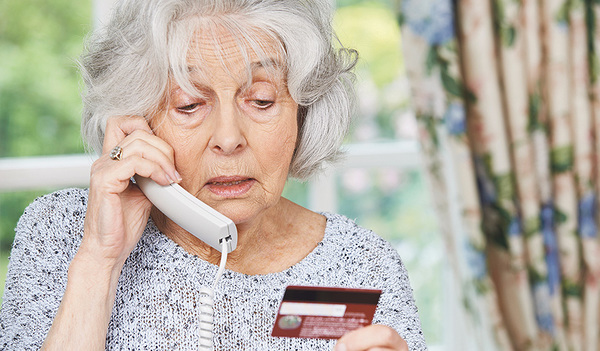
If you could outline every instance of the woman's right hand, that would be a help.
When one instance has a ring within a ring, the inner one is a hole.
[[[165,185],[182,180],[174,166],[174,152],[170,145],[155,135],[145,119],[139,116],[110,117],[107,124],[101,157],[92,165],[88,203],[84,227],[84,236],[80,249],[81,253],[93,258],[95,262],[112,266],[119,270],[139,240],[148,220],[152,205],[139,188],[129,181],[134,174],[150,178],[160,185]],[[122,147],[122,160],[112,160],[109,153],[117,146]]]
[[[114,303],[118,281],[123,264],[139,240],[146,225],[152,205],[138,188],[129,181],[134,174],[150,178],[162,186],[181,179],[175,169],[173,148],[154,134],[144,117],[130,116],[110,118],[107,124],[102,155],[92,166],[90,185],[83,239],[77,253],[69,267],[67,285],[60,305],[42,348],[44,350],[104,350],[107,328]],[[120,146],[123,152],[121,160],[111,160],[110,153],[115,146]]]

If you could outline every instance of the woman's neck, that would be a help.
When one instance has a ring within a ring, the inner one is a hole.
[[[311,252],[323,238],[326,222],[325,217],[304,208],[282,197],[277,205],[266,211],[259,217],[249,222],[237,224],[238,234],[238,243],[236,249],[228,255],[227,268],[231,270],[250,275],[280,272],[299,262]],[[197,256],[215,265],[219,264],[221,253],[180,227],[153,207],[151,215],[159,230],[189,253]]]

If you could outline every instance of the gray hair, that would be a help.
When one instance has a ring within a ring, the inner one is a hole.
[[[298,141],[290,167],[290,176],[300,179],[307,179],[322,167],[323,163],[335,160],[339,154],[342,141],[348,131],[355,104],[352,72],[357,60],[356,51],[344,48],[339,44],[331,26],[334,7],[330,0],[123,0],[115,9],[110,21],[92,35],[81,61],[81,69],[86,88],[83,98],[82,136],[90,147],[100,153],[107,119],[115,115],[139,115],[149,117],[159,109],[166,99],[170,81],[174,81],[186,91],[193,90],[186,64],[192,36],[197,28],[211,23],[224,26],[259,53],[261,45],[256,40],[256,33],[266,35],[280,43],[289,92],[298,105]]]

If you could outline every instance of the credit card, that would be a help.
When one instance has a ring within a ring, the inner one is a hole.
[[[326,287],[294,286],[288,286],[282,299],[271,336],[284,337],[338,339],[349,331],[357,329],[371,324],[382,290],[366,289],[357,289]]]

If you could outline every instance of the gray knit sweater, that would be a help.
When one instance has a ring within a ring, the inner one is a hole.
[[[279,273],[252,276],[226,270],[216,289],[215,301],[214,341],[216,350],[332,350],[335,340],[270,337],[277,310],[286,286],[303,285],[376,288],[383,290],[373,322],[392,326],[408,343],[410,350],[427,350],[406,271],[396,251],[384,240],[341,215],[324,214],[328,219],[324,238],[310,254],[297,264]],[[123,267],[116,294],[116,299],[107,333],[106,350],[196,350],[198,341],[197,294],[199,287],[211,285],[218,267],[190,254],[160,232],[150,219],[141,239]],[[67,189],[39,198],[28,207],[18,223],[9,265],[0,317],[0,350],[32,350],[40,347],[56,313],[67,283],[67,271],[81,241],[88,191],[79,189]]]

